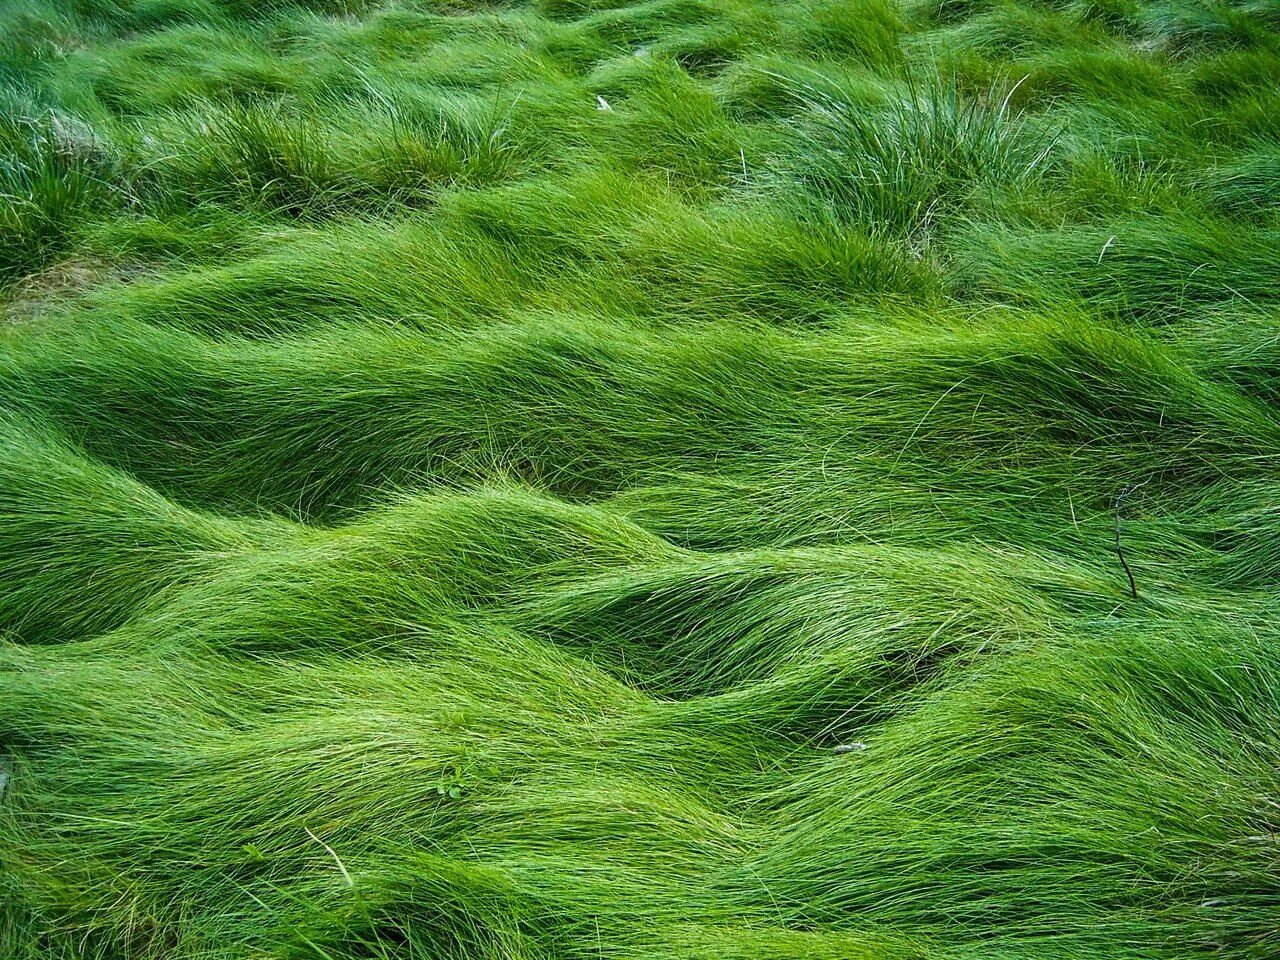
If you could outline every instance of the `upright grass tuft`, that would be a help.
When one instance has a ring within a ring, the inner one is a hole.
[[[1043,176],[1050,163],[1055,140],[1011,109],[1012,89],[1002,98],[970,99],[941,82],[922,85],[914,79],[879,105],[857,104],[812,85],[797,91],[808,110],[792,124],[796,157],[784,169],[818,210],[838,221],[891,237],[919,240],[929,235],[935,222],[981,203],[984,192]]]
[[[94,217],[120,201],[113,160],[106,149],[87,127],[52,113],[44,118],[7,117],[0,119],[0,284],[8,283],[43,268],[72,244],[72,232],[84,221]]]
[[[327,114],[301,113],[281,102],[231,103],[201,115],[175,114],[165,140],[178,148],[170,153],[159,152],[150,169],[158,190],[171,196],[186,193],[190,202],[210,201],[246,206],[291,219],[316,219],[343,213],[379,211],[429,203],[444,187],[501,182],[517,170],[518,156],[508,137],[505,118],[481,114],[456,120],[442,116],[419,119],[388,107],[361,108],[346,102],[333,102]],[[143,147],[152,153],[161,145]]]

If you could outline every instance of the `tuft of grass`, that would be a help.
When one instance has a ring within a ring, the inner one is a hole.
[[[312,219],[352,211],[426,204],[447,186],[498,182],[513,175],[519,161],[501,118],[406,118],[393,109],[355,111],[341,103],[331,104],[326,121],[292,111],[279,102],[228,106],[216,112],[174,116],[165,140],[185,145],[177,154],[158,154],[149,171],[166,198],[189,190],[191,203],[210,201],[258,209],[277,216]]]
[[[110,156],[88,129],[54,114],[42,120],[9,117],[0,122],[0,286],[39,270],[72,245],[73,233],[86,220],[91,219],[119,201]]]
[[[822,212],[839,221],[893,237],[920,238],[930,233],[934,222],[980,202],[982,192],[997,186],[1016,185],[1043,174],[1050,160],[1054,137],[1035,131],[1009,107],[1013,91],[1000,98],[968,99],[951,87],[939,85],[921,88],[914,81],[877,107],[853,102],[811,86],[799,92],[809,108],[794,126],[797,159],[787,171]]]

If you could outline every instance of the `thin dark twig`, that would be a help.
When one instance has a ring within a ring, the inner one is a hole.
[[[1123,502],[1128,496],[1146,484],[1145,480],[1140,483],[1128,485],[1120,491],[1115,500],[1115,551],[1123,568],[1128,580],[1131,596],[1136,599],[1138,595],[1135,579],[1131,569],[1125,557],[1121,543],[1121,510]]]

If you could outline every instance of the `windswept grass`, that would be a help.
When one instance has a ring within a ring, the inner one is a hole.
[[[1255,960],[1280,955],[1280,93],[1276,11],[1257,0],[1057,3],[858,0],[320,0],[0,0],[0,937],[0,960]]]

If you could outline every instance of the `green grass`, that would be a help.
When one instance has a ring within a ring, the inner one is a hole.
[[[1280,953],[1280,73],[1280,13],[1263,0],[905,0],[306,0],[0,0],[0,960],[1269,960]]]

